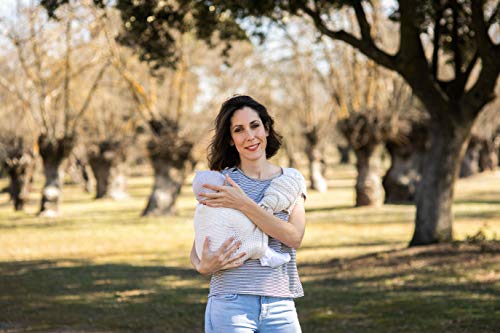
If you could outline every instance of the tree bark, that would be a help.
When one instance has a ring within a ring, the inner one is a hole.
[[[90,193],[94,187],[91,175],[91,168],[87,162],[79,156],[75,156],[72,153],[69,157],[67,165],[66,172],[71,178],[74,184],[77,184],[82,186],[85,192]]]
[[[9,191],[12,200],[16,211],[22,211],[28,198],[32,182],[31,182],[35,168],[35,157],[32,152],[20,151],[18,156],[8,156],[4,162],[4,166],[10,178]]]
[[[88,160],[96,180],[96,199],[104,198],[108,197],[117,200],[123,199],[128,197],[126,190],[127,154],[127,143],[120,141],[106,140],[96,144],[89,149],[88,154]]]
[[[474,135],[472,135],[469,141],[463,158],[461,162],[460,167],[459,177],[462,178],[468,177],[478,173],[479,171],[479,164],[480,152],[482,144],[480,138]]]
[[[318,131],[316,127],[314,127],[305,133],[306,143],[306,154],[308,161],[309,170],[310,188],[319,192],[322,193],[326,192],[328,188],[326,180],[324,176],[324,169],[322,161],[322,155],[320,151],[318,146],[319,142]]]
[[[337,149],[340,155],[340,164],[349,164],[350,162],[350,155],[351,147],[348,145],[337,145]]]
[[[43,134],[38,137],[39,152],[43,162],[43,170],[45,178],[45,183],[42,192],[42,197],[39,215],[47,217],[54,217],[58,215],[59,211],[59,204],[62,193],[63,177],[64,173],[62,167],[62,163],[69,155],[75,144],[75,136],[64,136],[58,139],[49,137]]]
[[[288,162],[288,166],[291,168],[298,168],[298,163],[296,154],[294,150],[291,146],[287,141],[284,141],[282,146],[284,149]]]
[[[498,143],[497,143],[500,139],[492,138],[494,139],[486,139],[482,140],[481,148],[479,151],[478,167],[480,172],[489,171],[494,170],[498,164]]]
[[[425,157],[425,163],[422,174],[422,178],[417,189],[417,204],[415,230],[409,246],[425,245],[444,242],[450,242],[453,238],[452,222],[453,220],[452,207],[454,188],[454,183],[458,175],[459,167],[462,158],[472,122],[468,122],[466,126],[451,122],[439,123],[434,119],[431,125],[431,145]]]
[[[383,203],[384,194],[381,182],[380,172],[381,162],[380,157],[383,144],[377,143],[365,145],[359,149],[354,149],[354,152],[357,159],[356,164],[357,171],[356,186],[356,206],[381,206]]]
[[[427,125],[412,123],[410,132],[405,136],[403,140],[391,139],[386,142],[386,148],[391,158],[391,164],[382,181],[385,193],[385,203],[402,204],[413,203],[415,200],[416,190],[421,177],[425,152],[429,147],[429,138]]]
[[[155,134],[148,144],[148,150],[150,159],[154,172],[154,181],[153,188],[146,207],[141,216],[148,216],[171,215],[175,213],[175,203],[179,194],[188,172],[193,164],[191,156],[193,143],[178,136],[178,129],[176,125],[169,122],[161,123],[152,120],[152,128],[155,129]]]
[[[411,203],[415,200],[416,187],[420,178],[420,172],[418,169],[418,159],[415,151],[407,151],[406,147],[402,147],[397,144],[389,142],[385,144],[391,158],[391,165],[387,172],[383,178],[382,183],[385,193],[384,203],[397,204]]]

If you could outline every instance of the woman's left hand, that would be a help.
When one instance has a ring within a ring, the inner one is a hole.
[[[202,185],[206,188],[216,191],[216,193],[202,193],[199,195],[208,199],[201,201],[201,203],[211,207],[221,207],[237,209],[240,207],[245,200],[251,200],[237,184],[226,174],[226,182],[232,186],[219,186],[208,184]]]

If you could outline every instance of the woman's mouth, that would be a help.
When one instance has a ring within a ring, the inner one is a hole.
[[[259,145],[259,143],[252,145],[245,148],[246,149],[250,151],[256,151],[258,149]]]

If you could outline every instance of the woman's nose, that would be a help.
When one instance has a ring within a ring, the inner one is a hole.
[[[253,129],[248,129],[246,132],[246,138],[249,139],[253,139],[255,136],[253,131],[251,130]]]

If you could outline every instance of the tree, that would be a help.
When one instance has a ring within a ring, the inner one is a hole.
[[[80,127],[79,135],[84,143],[81,160],[86,161],[90,167],[95,178],[95,199],[110,198],[117,200],[127,198],[127,176],[129,169],[131,150],[133,143],[141,149],[145,148],[137,143],[138,126],[141,120],[136,111],[134,101],[130,95],[128,86],[124,83],[119,71],[109,69],[107,76],[103,80],[101,85],[103,89],[99,89]]]
[[[452,241],[452,210],[453,190],[465,144],[469,137],[472,125],[484,106],[495,98],[494,90],[500,69],[500,46],[497,40],[492,39],[491,32],[499,23],[499,5],[497,1],[469,0],[465,1],[447,0],[439,1],[421,0],[417,1],[399,0],[397,9],[391,17],[398,20],[399,34],[399,46],[395,52],[390,53],[382,48],[371,32],[370,13],[373,9],[368,2],[356,1],[276,1],[263,2],[237,1],[208,1],[204,3],[231,11],[233,17],[239,18],[264,16],[281,20],[285,14],[298,15],[313,21],[318,31],[330,38],[347,43],[380,65],[396,72],[403,77],[423,104],[430,117],[431,146],[427,154],[417,194],[415,228],[410,246]],[[347,5],[356,15],[358,31],[331,30],[329,19],[332,13]],[[450,78],[441,77],[441,66],[451,66],[455,75]],[[447,56],[449,61],[442,65],[438,58]],[[478,75],[472,75],[476,70]]]
[[[497,99],[496,101],[488,105],[482,113],[478,117],[472,129],[472,133],[460,167],[460,177],[466,177],[471,176],[477,173],[495,169],[498,163],[498,150],[500,146],[500,138],[498,130],[500,127],[500,120],[498,116],[498,112],[500,105],[500,99]],[[498,88],[500,91],[500,84]]]
[[[81,6],[77,9],[69,6],[60,9],[62,19],[54,24],[48,24],[45,14],[38,7],[26,6],[19,9],[17,20],[5,29],[6,35],[16,53],[16,58],[13,67],[17,71],[10,74],[15,78],[10,82],[0,82],[1,86],[19,99],[27,112],[31,112],[33,119],[37,122],[38,132],[37,145],[42,158],[45,181],[40,208],[40,215],[49,217],[57,215],[62,191],[63,170],[62,165],[71,152],[76,142],[76,131],[78,123],[85,112],[100,81],[108,65],[107,61],[102,61],[101,55],[75,26],[83,26],[87,17]],[[88,85],[78,85],[74,82],[83,77],[92,84]],[[89,74],[89,70],[95,68],[96,63],[100,65],[98,70]]]
[[[32,132],[33,122],[27,117],[26,113],[20,112],[16,112],[16,108],[22,108],[22,104],[12,96],[8,94],[0,94],[0,116],[2,119],[0,126],[0,163],[1,167],[7,174],[10,180],[8,190],[11,199],[16,211],[23,210],[24,206],[28,199],[36,166],[37,150],[36,143]]]
[[[333,124],[332,109],[329,92],[325,93],[324,88],[321,84],[322,74],[317,68],[318,64],[314,61],[317,56],[314,47],[314,42],[310,27],[300,22],[293,22],[294,33],[285,28],[285,40],[279,49],[286,54],[279,62],[281,73],[278,77],[287,91],[287,99],[291,105],[288,105],[286,117],[295,119],[299,126],[298,131],[302,136],[304,141],[303,152],[307,158],[309,175],[310,188],[322,192],[327,192],[328,186],[324,174],[322,145],[323,147]],[[286,147],[289,151],[291,147]]]

